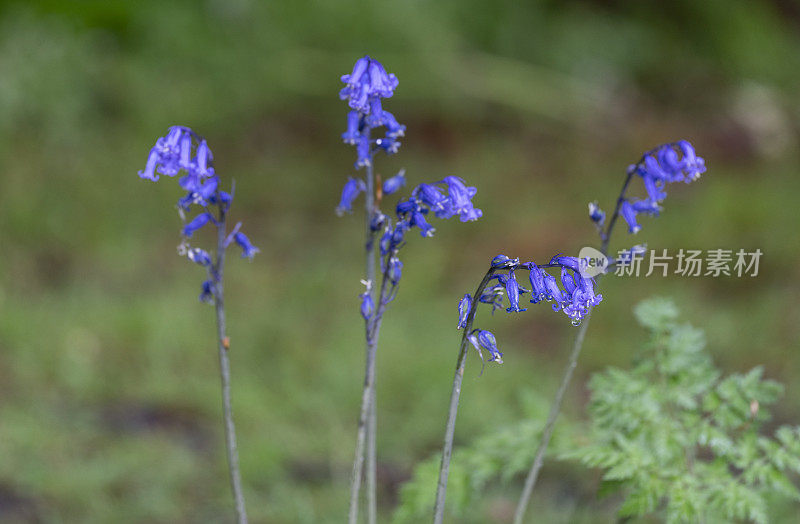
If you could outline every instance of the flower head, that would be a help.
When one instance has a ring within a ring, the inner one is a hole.
[[[637,220],[637,215],[642,213],[657,216],[661,210],[660,203],[666,198],[667,194],[665,189],[668,184],[682,181],[688,183],[694,181],[706,170],[704,159],[697,156],[694,149],[689,142],[682,140],[677,142],[662,145],[645,154],[640,162],[629,167],[629,175],[636,174],[641,178],[647,195],[647,199],[631,199],[621,195],[622,202],[619,211],[627,223],[629,232],[635,233],[642,229]]]
[[[398,80],[394,74],[388,74],[380,63],[367,55],[356,62],[351,73],[342,76],[341,80],[346,84],[339,95],[342,100],[348,100],[349,107],[369,115],[371,99],[391,97],[398,84]]]
[[[182,229],[183,240],[179,246],[179,254],[185,255],[192,261],[205,268],[210,278],[203,282],[202,289],[199,299],[204,302],[213,303],[215,286],[221,276],[208,251],[190,245],[188,240],[198,231],[210,223],[220,229],[225,229],[225,217],[232,201],[232,195],[220,189],[220,178],[216,174],[213,165],[213,155],[205,139],[201,137],[185,126],[171,126],[165,136],[159,138],[149,152],[144,170],[138,173],[141,178],[157,181],[160,174],[172,177],[184,173],[178,180],[178,185],[186,192],[178,201],[178,207],[181,218],[195,206],[199,206],[203,210],[192,219],[185,223]],[[237,224],[231,233],[226,236],[221,236],[217,248],[224,251],[233,240],[242,248],[244,257],[251,258],[259,251],[239,229],[241,224]],[[210,206],[218,206],[214,214],[209,210]]]
[[[339,94],[340,98],[347,101],[352,110],[348,113],[346,130],[342,135],[343,142],[357,146],[357,157],[356,168],[372,165],[372,157],[375,151],[382,150],[388,154],[395,154],[401,145],[397,138],[403,136],[406,128],[398,122],[391,113],[383,109],[381,99],[391,97],[399,82],[394,74],[387,73],[381,64],[367,55],[356,61],[351,73],[342,76],[341,80],[345,83]],[[386,127],[385,138],[372,139],[371,130],[379,127]]]

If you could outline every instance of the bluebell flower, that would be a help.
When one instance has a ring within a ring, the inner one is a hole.
[[[509,269],[508,274],[504,280],[506,291],[510,306],[506,311],[509,312],[522,312],[527,310],[525,309],[520,309],[519,302],[520,288],[513,269]]]
[[[466,327],[467,323],[467,319],[472,303],[472,299],[471,295],[467,293],[459,302],[458,306],[459,316],[459,320],[458,324],[457,329],[461,329]]]
[[[202,283],[201,289],[201,293],[198,298],[202,302],[206,303],[213,304],[214,300],[213,288],[213,284],[211,280],[207,280]]]
[[[394,250],[399,248],[403,244],[406,231],[410,230],[410,225],[404,221],[399,221],[395,226],[390,237],[390,250]]]
[[[418,209],[420,206],[419,202],[413,197],[406,200],[398,202],[396,209],[396,213],[399,218],[410,213]]]
[[[662,208],[655,201],[649,200],[638,200],[631,203],[633,210],[637,213],[643,213],[658,216]]]
[[[389,277],[393,284],[396,284],[400,281],[402,274],[403,263],[396,257],[392,257],[389,261],[389,266],[388,273]]]
[[[571,272],[566,268],[562,266],[561,273],[561,281],[567,295],[572,296],[577,288],[575,281],[575,274]]]
[[[210,164],[213,159],[213,155],[205,139],[202,138],[197,148],[195,162],[196,170],[199,176],[204,177],[212,176],[215,174],[214,169]]]
[[[341,79],[346,85],[340,92],[340,99],[348,100],[349,106],[367,115],[370,111],[370,98],[387,98],[391,97],[398,84],[398,80],[394,74],[388,74],[379,62],[366,56],[357,61],[351,73],[347,75],[343,75]]]
[[[382,64],[375,60],[371,60],[369,66],[370,88],[372,94],[385,98],[391,97],[398,84],[398,80],[394,74],[387,74]]]
[[[552,307],[556,311],[560,310],[561,305],[564,301],[564,297],[560,289],[557,284],[555,277],[545,272],[543,276],[546,292],[545,298],[549,301],[555,302]]]
[[[621,203],[620,213],[628,225],[629,233],[634,234],[641,230],[641,227],[638,223],[636,217],[636,212],[632,205],[629,201],[626,200]]]
[[[153,181],[158,181],[159,177],[155,172],[160,156],[159,152],[154,148],[150,152],[146,164],[145,169],[138,173],[140,178],[144,178],[149,179]]]
[[[363,318],[368,321],[371,317],[374,310],[374,304],[373,300],[369,291],[369,285],[366,292],[360,295],[362,300],[360,308],[360,311]]]
[[[384,125],[384,115],[385,111],[383,110],[381,100],[377,95],[369,99],[369,111],[366,117],[366,123],[371,128],[376,128]]]
[[[643,178],[644,185],[650,201],[655,203],[660,202],[666,198],[667,194],[663,191],[664,183],[662,182],[657,182],[656,178],[646,175]]]
[[[368,136],[364,135],[360,135],[356,145],[357,155],[357,160],[354,167],[358,168],[368,166],[372,164],[371,146],[371,142]]]
[[[442,193],[440,189],[433,185],[424,183],[417,186],[412,193],[413,196],[417,198],[423,203],[431,208],[435,212],[438,210],[444,210],[448,200],[446,196]]]
[[[390,195],[398,191],[401,187],[405,185],[406,181],[405,176],[405,170],[400,170],[396,175],[385,180],[382,185],[382,191],[384,195]]]
[[[588,312],[588,308],[584,302],[583,295],[581,290],[576,290],[572,296],[562,304],[563,311],[570,319],[573,325],[577,326],[586,315]]]
[[[439,218],[448,218],[453,215],[459,215],[462,222],[476,220],[482,216],[482,210],[474,208],[471,200],[477,192],[476,187],[467,187],[461,178],[454,176],[446,176],[440,183],[446,184],[448,188],[449,205],[443,212],[448,217],[442,216]]]
[[[496,268],[507,267],[513,265],[519,264],[519,258],[511,259],[505,255],[501,254],[494,257],[491,262],[491,266]]]
[[[603,226],[605,221],[605,213],[601,210],[596,202],[591,202],[588,204],[589,210],[590,219],[599,226]]]
[[[420,211],[416,211],[412,213],[411,225],[414,227],[418,227],[420,230],[420,234],[424,237],[432,237],[436,229],[428,223],[425,218],[423,213]]]
[[[358,111],[353,110],[348,113],[347,118],[347,130],[342,134],[342,138],[345,144],[355,145],[361,137],[359,130],[360,130],[360,126],[361,116]]]
[[[387,226],[379,242],[379,248],[381,256],[386,256],[390,252],[391,248],[391,242],[394,230],[391,226]]]
[[[404,136],[406,130],[406,126],[399,124],[393,115],[387,111],[384,111],[382,120],[383,124],[386,128],[386,136],[392,138],[396,138]]]
[[[548,294],[548,291],[544,279],[544,274],[541,268],[539,268],[535,263],[531,263],[528,265],[529,273],[529,278],[532,289],[530,302],[535,304],[542,300],[544,300]]]
[[[697,179],[700,175],[706,171],[705,163],[703,158],[696,156],[693,146],[687,140],[682,140],[677,143],[683,155],[681,166],[686,173],[688,179],[687,182]]]
[[[387,222],[388,218],[387,216],[378,210],[376,210],[370,221],[370,230],[375,232],[379,231],[384,228]]]
[[[389,155],[397,153],[402,143],[392,137],[387,135],[385,138],[377,139],[375,141],[375,145]]]
[[[232,195],[224,191],[219,190],[208,199],[209,203],[215,205],[220,204],[224,204],[225,206],[229,205],[232,201]]]
[[[580,288],[583,294],[582,296],[586,303],[587,307],[591,307],[599,305],[603,298],[602,294],[595,294],[594,289],[595,282],[593,278],[587,278],[576,274],[576,278],[579,282]]]
[[[369,80],[363,78],[369,66],[370,60],[368,55],[356,61],[352,71],[349,75],[343,75],[340,80],[347,85],[340,91],[339,97],[343,100],[347,99],[349,104],[352,108],[365,113],[369,111],[368,99],[370,92]]]
[[[202,249],[198,248],[192,248],[187,251],[187,255],[190,260],[202,266],[209,267],[213,264],[210,256],[208,252]]]
[[[359,193],[366,190],[366,186],[363,180],[351,177],[349,177],[342,190],[340,202],[336,209],[337,215],[342,216],[345,212],[352,213],[352,206],[353,202]]]
[[[505,286],[501,283],[498,282],[497,284],[485,289],[479,298],[479,302],[492,305],[492,314],[494,314],[495,310],[503,307],[503,298],[505,290]]]
[[[252,245],[246,235],[240,232],[236,232],[234,236],[234,240],[236,243],[242,250],[242,258],[247,258],[252,259],[260,250]]]
[[[197,216],[183,227],[183,235],[188,238],[192,237],[193,233],[205,226],[209,221],[213,222],[213,218],[211,214],[207,212],[204,212]]]
[[[490,355],[489,362],[497,362],[498,364],[502,364],[502,353],[498,350],[495,336],[490,332],[486,330],[479,330],[475,329],[468,337],[468,340],[472,343],[473,347],[478,351],[481,359],[483,359],[482,349],[488,351]]]

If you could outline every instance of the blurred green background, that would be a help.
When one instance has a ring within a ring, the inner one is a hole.
[[[765,363],[767,376],[788,386],[774,423],[797,422],[800,417],[800,273],[798,135],[800,128],[800,6],[791,0],[674,2],[570,1],[260,2],[245,0],[103,2],[4,2],[0,24],[0,520],[12,522],[225,522],[233,518],[226,472],[212,309],[197,302],[202,271],[176,255],[180,224],[173,207],[180,194],[173,179],[156,184],[137,178],[152,144],[173,123],[187,124],[209,139],[219,173],[239,187],[233,213],[262,252],[252,263],[231,258],[226,282],[236,424],[249,511],[254,522],[343,522],[363,372],[363,335],[357,296],[362,290],[362,214],[335,218],[341,185],[353,172],[354,150],[339,141],[348,107],[338,99],[339,78],[365,52],[379,59],[401,80],[395,96],[384,104],[408,129],[399,155],[379,159],[377,171],[388,176],[405,166],[410,185],[456,173],[480,189],[475,201],[485,215],[478,223],[441,222],[435,239],[412,238],[404,252],[404,283],[384,322],[378,360],[380,512],[387,521],[414,464],[439,449],[457,348],[456,302],[475,286],[496,253],[539,260],[597,243],[585,211],[588,200],[610,209],[628,164],[655,144],[682,138],[690,139],[710,167],[699,183],[671,188],[661,219],[643,218],[643,230],[633,239],[620,229],[611,249],[646,241],[652,248],[761,249],[764,253],[758,278],[610,278],[600,283],[605,300],[596,311],[566,409],[567,420],[584,418],[587,376],[609,364],[625,366],[644,335],[632,320],[631,305],[655,293],[675,297],[695,324],[706,329],[714,358],[727,373]],[[480,314],[479,324],[496,332],[506,363],[481,370],[477,355],[469,356],[456,442],[460,444],[523,417],[523,396],[533,394],[546,404],[554,393],[575,328],[545,306],[517,316]],[[597,474],[551,460],[544,468],[534,510],[549,522],[608,522],[614,518],[614,501],[596,500]],[[509,522],[523,479],[484,494],[469,522]]]

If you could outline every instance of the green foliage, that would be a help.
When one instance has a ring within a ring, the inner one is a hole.
[[[580,460],[584,465],[604,470],[602,493],[621,492],[625,497],[619,512],[624,518],[654,514],[670,522],[709,522],[738,520],[768,522],[767,496],[778,494],[796,500],[800,499],[800,493],[791,476],[800,472],[800,427],[780,427],[773,438],[762,435],[759,430],[771,417],[766,407],[775,402],[782,391],[780,384],[762,377],[763,369],[758,367],[744,374],[735,374],[722,378],[704,349],[704,337],[700,330],[678,322],[678,310],[674,304],[661,298],[642,302],[634,311],[639,322],[651,331],[651,339],[642,348],[631,370],[611,368],[594,376],[590,381],[591,397],[590,407],[591,430],[582,446],[561,456]]]
[[[525,417],[520,421],[502,428],[495,432],[477,439],[472,445],[456,448],[453,453],[448,480],[447,509],[457,515],[463,515],[474,506],[472,502],[497,479],[505,484],[528,470],[534,458],[547,412],[546,400],[527,391],[523,398]],[[394,523],[419,522],[432,514],[441,456],[436,454],[416,466],[411,480],[401,487],[400,504],[394,514]],[[556,454],[567,451],[564,445],[566,435],[572,432],[572,425],[566,424],[558,428],[547,454]]]

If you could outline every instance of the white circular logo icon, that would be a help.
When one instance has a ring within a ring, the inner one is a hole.
[[[579,271],[582,277],[587,278],[591,278],[601,274],[605,273],[609,265],[609,259],[602,253],[596,249],[591,247],[583,247],[580,251],[578,256],[579,262]]]

